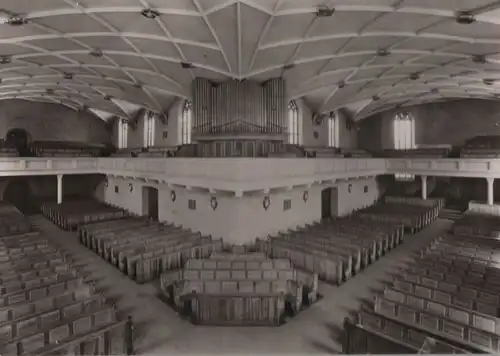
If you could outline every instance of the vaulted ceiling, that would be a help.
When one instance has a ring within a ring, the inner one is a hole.
[[[500,94],[500,1],[482,0],[78,0],[1,0],[0,7],[0,99],[18,98],[59,103],[78,109],[86,107],[114,115],[127,116],[134,108],[143,107],[159,112],[167,111],[176,97],[189,98],[191,80],[198,76],[220,81],[232,78],[264,81],[279,76],[286,77],[290,98],[304,98],[318,113],[343,108],[348,109],[357,120],[379,111],[401,106],[461,98],[476,98],[497,100]]]

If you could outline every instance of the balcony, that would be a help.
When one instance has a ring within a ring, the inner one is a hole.
[[[150,180],[178,185],[236,192],[252,191],[312,184],[317,182],[356,178],[386,174],[404,173],[431,176],[478,177],[484,178],[489,177],[500,178],[500,159],[384,159],[372,158],[350,159],[319,158],[315,159],[253,158],[133,158],[73,158],[69,157],[59,158],[18,158],[0,158],[0,176],[7,176],[74,174],[104,174]]]

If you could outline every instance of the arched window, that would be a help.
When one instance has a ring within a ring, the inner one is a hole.
[[[406,112],[402,112],[396,114],[394,118],[394,148],[398,150],[405,150],[412,149],[416,148],[415,141],[415,122],[414,118],[410,113]]]
[[[144,147],[150,147],[154,146],[155,128],[155,115],[152,111],[148,111],[145,115],[144,120]]]
[[[299,145],[301,142],[301,128],[299,116],[299,109],[295,101],[293,100],[289,102],[288,111],[288,125],[289,143]]]
[[[127,121],[123,119],[119,119],[118,124],[118,148],[120,149],[127,148],[128,142],[128,125]]]
[[[181,116],[181,143],[184,144],[190,144],[191,142],[191,135],[192,113],[192,103],[190,100],[186,100],[184,104]]]
[[[331,112],[328,118],[328,146],[331,147],[339,148],[340,146],[340,117],[333,112]]]

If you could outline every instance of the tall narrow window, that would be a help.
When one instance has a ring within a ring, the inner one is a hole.
[[[191,142],[191,135],[192,113],[192,105],[191,101],[187,100],[186,100],[182,111],[181,118],[181,140],[182,144],[190,144]]]
[[[152,111],[148,111],[144,119],[144,147],[150,147],[154,146],[155,128],[155,116],[153,112]]]
[[[293,100],[289,102],[288,111],[288,127],[289,143],[299,145],[301,142],[301,129],[299,113],[299,109],[295,101]]]
[[[127,148],[128,140],[128,124],[126,120],[122,119],[120,119],[118,123],[118,148],[120,149]]]
[[[329,117],[328,120],[328,146],[331,147],[339,148],[340,146],[340,121],[339,116],[332,112]]]
[[[415,122],[414,118],[411,114],[407,112],[399,113],[394,117],[394,148],[398,150],[405,150],[412,149],[416,148],[415,141]]]

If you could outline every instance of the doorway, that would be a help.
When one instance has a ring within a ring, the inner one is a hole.
[[[331,206],[332,198],[332,188],[326,188],[322,190],[321,195],[321,215],[322,219],[330,218],[332,215],[332,204]]]
[[[8,131],[5,138],[6,143],[10,146],[16,148],[21,156],[27,156],[29,153],[30,134],[26,130],[19,128],[15,128]]]
[[[37,203],[31,191],[29,184],[25,178],[14,178],[8,183],[4,192],[3,199],[9,202],[15,206],[23,213],[26,215],[32,215],[38,213],[37,207]]]
[[[147,216],[154,221],[158,221],[159,217],[158,210],[158,189],[151,187],[143,187],[143,215]]]

